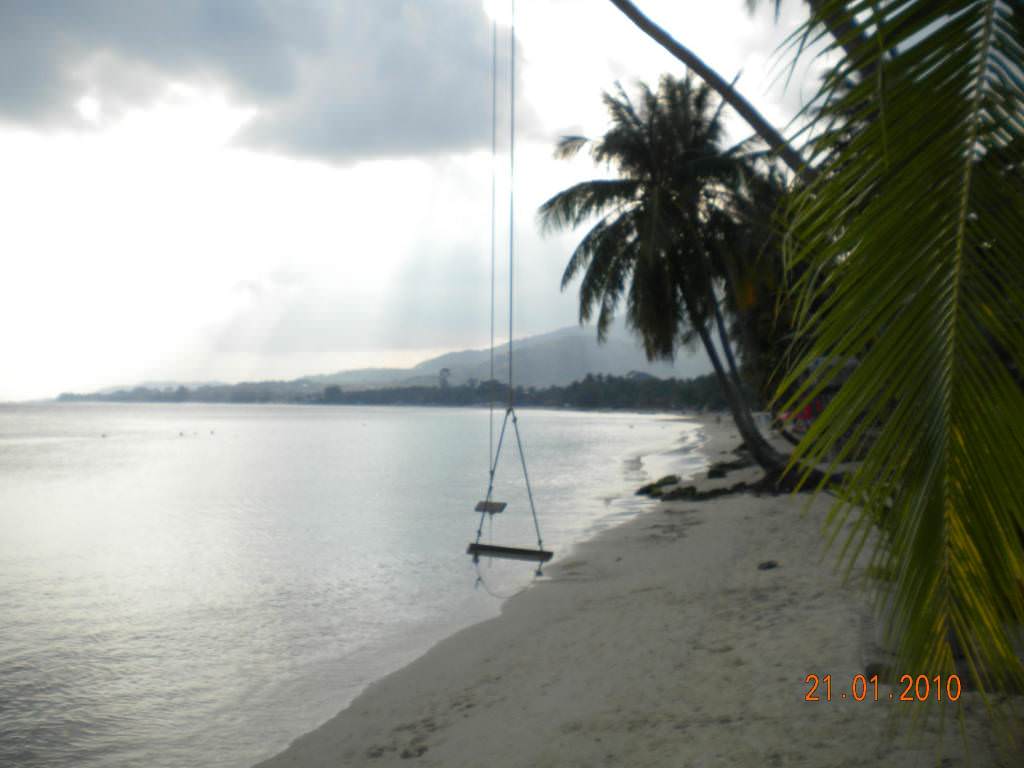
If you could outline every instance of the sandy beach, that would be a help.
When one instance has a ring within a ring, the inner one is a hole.
[[[556,559],[540,582],[504,604],[501,617],[469,628],[441,642],[414,663],[369,687],[344,711],[259,767],[293,766],[805,766],[1012,766],[1024,764],[1024,755],[1001,752],[976,693],[963,694],[970,763],[955,724],[949,723],[941,743],[935,726],[915,741],[887,736],[893,707],[921,707],[921,703],[889,701],[890,687],[881,686],[879,701],[841,699],[875,654],[869,596],[837,575],[820,531],[829,500],[821,497],[807,510],[805,497],[739,495],[704,501],[669,501]],[[705,422],[706,448],[712,461],[729,459],[738,439],[727,420]],[[833,701],[806,702],[808,674],[831,675]],[[701,488],[754,478],[754,470],[740,470],[721,480],[696,479]]]

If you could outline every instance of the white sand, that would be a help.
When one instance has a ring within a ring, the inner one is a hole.
[[[548,569],[550,578],[507,602],[500,617],[455,634],[407,667],[368,688],[345,711],[260,767],[299,766],[781,766],[965,766],[957,728],[950,723],[942,746],[934,732],[926,732],[915,749],[905,736],[893,741],[884,736],[892,708],[923,706],[889,701],[886,686],[880,702],[838,700],[855,675],[864,671],[870,631],[866,598],[833,573],[834,555],[824,555],[820,525],[829,500],[821,499],[803,516],[804,498],[740,495],[703,502],[662,503],[656,510],[604,534]],[[972,766],[1024,766],[1024,756],[1000,754],[975,694],[965,694]],[[805,702],[809,673],[832,675],[833,701]],[[733,436],[728,428],[708,423],[711,459],[721,459]],[[739,471],[718,482],[730,485],[745,476]],[[776,560],[778,568],[758,570],[759,562]]]

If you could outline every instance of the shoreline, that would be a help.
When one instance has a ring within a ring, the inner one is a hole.
[[[885,737],[891,708],[922,706],[908,703],[882,701],[805,701],[807,674],[831,675],[837,696],[864,667],[871,629],[867,597],[837,576],[819,531],[829,500],[820,498],[804,512],[806,497],[760,497],[745,494],[704,501],[663,502],[576,545],[547,569],[547,578],[502,603],[501,615],[452,634],[407,666],[369,685],[340,713],[275,756],[258,764],[258,768],[341,765],[521,766],[934,765],[964,765],[963,745],[956,727],[948,728],[939,755],[936,734],[929,730],[916,745],[905,736],[893,742]],[[1001,756],[976,694],[963,694],[971,765],[1016,765],[1019,758]],[[709,467],[738,444],[733,426],[696,418],[704,435],[703,448]],[[701,472],[688,482],[705,489],[757,474],[751,469],[732,472],[722,481],[706,480]]]
[[[273,406],[367,408],[379,408],[383,409],[400,408],[448,409],[456,410],[477,409],[488,410],[489,403],[412,403],[406,402],[384,403],[338,403],[283,401],[207,401],[203,400],[175,401],[139,400],[63,400],[52,398],[39,400],[17,401],[0,401],[0,406],[68,406],[86,405],[131,406],[196,406],[251,407]],[[516,405],[516,410],[620,414],[655,415],[671,416],[698,421],[710,415],[728,412],[715,410],[701,411],[697,409],[679,409],[655,407],[647,408],[633,406],[623,407],[588,407],[568,405],[561,406],[534,404]],[[495,403],[495,413],[506,407],[501,403]]]

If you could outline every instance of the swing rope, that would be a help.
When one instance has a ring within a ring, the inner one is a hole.
[[[515,245],[514,215],[515,209],[514,201],[515,183],[515,75],[515,0],[510,0],[511,9],[510,14],[509,95],[509,236],[508,249],[509,271],[509,300],[508,304],[509,318],[508,345],[508,409],[512,410],[513,404],[513,312]]]
[[[489,386],[493,387],[495,376],[494,359],[495,343],[495,310],[496,216],[497,140],[497,16],[492,21],[492,33],[491,104],[492,108],[491,135],[491,200],[490,239],[490,367]],[[488,467],[489,471],[493,462],[494,454],[494,395],[492,387],[489,402],[489,444]]]
[[[493,438],[494,399],[492,394],[490,405],[489,440],[489,480],[485,501],[488,505],[492,500],[496,472],[510,419],[515,437],[537,540],[538,552],[543,550],[543,542],[516,414],[514,404],[513,349],[514,315],[515,221],[515,67],[515,0],[511,0],[509,71],[509,227],[508,250],[509,267],[508,308],[508,400],[496,447]],[[496,219],[497,131],[497,19],[492,24],[492,149],[491,242],[491,327],[490,350],[491,381],[494,382],[495,324]],[[483,534],[485,518],[491,513],[486,508],[481,511],[475,544],[479,545]],[[483,582],[478,574],[478,583]],[[542,571],[538,565],[538,575]]]

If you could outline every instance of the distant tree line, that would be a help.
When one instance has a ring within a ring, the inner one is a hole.
[[[65,402],[88,401],[115,402],[293,403],[312,404],[469,406],[508,402],[508,384],[492,380],[461,385],[400,387],[356,390],[346,390],[336,385],[303,391],[275,382],[249,383],[200,387],[192,389],[182,386],[172,389],[137,388],[84,395],[69,393],[61,394],[58,399]],[[555,407],[579,409],[629,409],[658,410],[725,409],[727,405],[715,376],[710,374],[683,380],[638,376],[589,375],[566,386],[536,387],[515,387],[514,403],[524,406]]]
[[[149,387],[137,387],[109,392],[88,394],[62,393],[57,400],[67,402],[138,402],[161,403],[199,402],[206,403],[316,403],[322,400],[323,389],[312,385],[297,388],[293,382],[244,382],[231,385],[213,385],[191,388],[183,387],[158,389]]]
[[[588,374],[584,379],[565,386],[515,387],[514,400],[517,405],[582,409],[642,409],[675,410],[707,408],[724,409],[726,404],[714,374],[685,380]],[[337,386],[329,386],[324,391],[323,402],[330,404],[391,405],[483,405],[492,402],[505,403],[508,398],[508,385],[494,380],[475,384],[429,387],[421,386],[355,391],[346,391]]]

